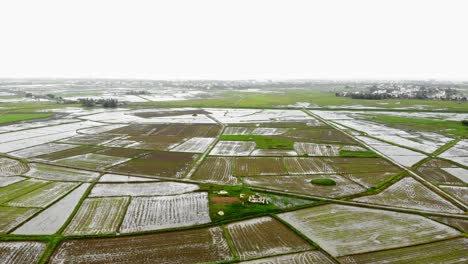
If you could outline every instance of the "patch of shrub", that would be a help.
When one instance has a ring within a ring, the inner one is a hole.
[[[336,185],[336,182],[332,179],[324,178],[320,178],[318,179],[312,179],[310,182],[313,184],[320,185],[324,185],[329,186]]]

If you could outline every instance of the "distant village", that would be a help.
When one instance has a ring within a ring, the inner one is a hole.
[[[358,91],[346,91],[336,92],[336,97],[350,97],[354,99],[373,99],[377,100],[397,98],[408,99],[444,100],[459,101],[466,101],[468,97],[458,89],[450,87],[443,87],[412,84],[389,84],[385,83],[383,84],[376,84],[365,87],[364,90]],[[347,85],[344,89],[353,89],[353,87]]]

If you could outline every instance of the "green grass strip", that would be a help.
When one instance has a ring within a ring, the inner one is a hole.
[[[20,121],[29,120],[33,119],[46,118],[51,116],[54,114],[46,113],[30,113],[26,114],[20,113],[6,113],[8,114],[4,114],[0,115],[0,123],[6,123]]]

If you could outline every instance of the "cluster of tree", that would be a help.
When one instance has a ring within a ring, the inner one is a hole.
[[[468,126],[468,120],[464,120],[460,122],[465,126]]]
[[[393,98],[388,94],[382,94],[362,93],[339,93],[341,92],[335,93],[336,98],[337,97],[350,97],[353,99],[369,99],[380,100],[384,99]]]
[[[352,94],[351,97],[353,99],[366,99],[377,100],[388,99],[392,97],[388,94],[380,93],[381,94],[375,93],[377,94],[367,93],[362,93],[360,94]]]
[[[118,106],[120,104],[119,103],[117,99],[100,99],[96,100],[91,98],[83,98],[79,99],[80,104],[85,107],[93,107],[99,105],[100,105],[105,108],[114,108]]]
[[[468,99],[466,96],[460,95],[458,91],[454,89],[448,88],[444,90],[445,95],[439,97],[437,94],[439,90],[430,89],[423,86],[419,88],[419,90],[409,93],[400,92],[395,89],[378,89],[377,86],[370,87],[368,92],[336,92],[335,95],[337,97],[349,97],[353,99],[372,99],[376,100],[389,99],[393,98],[396,99],[414,99],[437,100],[448,100],[467,101]]]
[[[149,94],[151,93],[145,90],[134,91],[132,90],[133,91],[129,91],[125,94],[130,95],[144,95]]]

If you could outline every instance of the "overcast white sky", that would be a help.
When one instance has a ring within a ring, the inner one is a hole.
[[[310,0],[306,1],[242,0],[177,0],[157,1],[79,0],[75,1],[59,0],[1,0],[0,8],[0,77],[90,77],[176,79],[222,79],[349,78],[468,79],[468,0]]]

